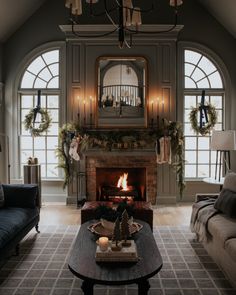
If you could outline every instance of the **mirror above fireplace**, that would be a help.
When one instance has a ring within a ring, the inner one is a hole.
[[[97,61],[97,126],[100,127],[146,127],[147,121],[147,62],[145,58],[141,57],[99,57]]]

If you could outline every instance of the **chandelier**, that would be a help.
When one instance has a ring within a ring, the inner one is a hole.
[[[85,4],[82,5],[82,0],[65,0],[65,6],[70,9],[70,20],[72,28],[72,33],[78,37],[92,38],[96,38],[108,36],[116,32],[118,33],[118,43],[120,48],[123,48],[125,45],[130,48],[132,45],[132,39],[133,35],[141,33],[144,34],[152,34],[165,33],[173,31],[176,27],[178,22],[178,7],[184,2],[181,0],[167,0],[172,8],[173,10],[174,22],[172,26],[166,30],[158,31],[142,31],[141,24],[142,26],[142,14],[154,11],[154,0],[151,1],[150,7],[144,9],[133,5],[135,1],[129,0],[84,0]],[[89,15],[93,17],[106,17],[114,27],[112,30],[104,33],[92,35],[87,35],[79,33],[77,29],[75,31],[75,26],[79,24],[79,17],[84,13],[85,9],[89,9]],[[102,11],[95,11],[96,5],[94,5],[100,1],[103,6]]]

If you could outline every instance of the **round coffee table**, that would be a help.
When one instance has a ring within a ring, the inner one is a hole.
[[[108,285],[123,285],[136,283],[138,286],[138,295],[147,295],[150,287],[148,280],[150,278],[161,270],[163,262],[152,232],[149,225],[142,221],[138,220],[138,223],[142,224],[143,228],[138,232],[132,235],[137,247],[138,256],[140,257],[139,261],[134,263],[114,262],[96,262],[95,257],[97,236],[96,236],[88,230],[88,226],[94,223],[96,221],[89,221],[83,224],[82,224],[70,255],[68,266],[71,272],[77,277],[83,280],[82,286],[81,287],[85,295],[93,295],[93,287],[95,284]]]

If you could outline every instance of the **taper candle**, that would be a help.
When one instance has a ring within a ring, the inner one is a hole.
[[[84,115],[83,113],[84,117],[84,127],[86,124],[86,102],[87,101],[83,100],[83,111]]]

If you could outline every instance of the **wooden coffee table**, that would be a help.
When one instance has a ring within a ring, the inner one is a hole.
[[[134,263],[108,262],[95,262],[96,242],[97,236],[92,233],[88,230],[88,226],[97,221],[92,220],[82,224],[71,253],[69,260],[68,266],[71,272],[77,277],[83,280],[81,288],[85,295],[93,295],[93,287],[95,284],[108,285],[123,285],[136,283],[138,286],[138,295],[147,295],[150,287],[148,280],[150,278],[160,271],[163,262],[152,232],[149,225],[142,221],[138,220],[138,223],[142,224],[143,228],[139,232],[134,234],[133,238],[136,242],[138,254],[140,258],[138,262]]]

